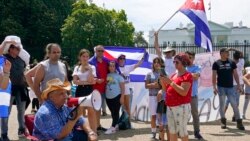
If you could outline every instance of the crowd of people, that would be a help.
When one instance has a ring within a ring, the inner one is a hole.
[[[98,140],[98,135],[102,133],[107,134],[113,134],[119,131],[120,110],[128,117],[128,128],[132,128],[130,119],[131,101],[133,98],[130,89],[130,73],[144,62],[144,55],[136,64],[130,65],[125,65],[127,55],[121,54],[114,60],[108,60],[104,55],[104,47],[101,45],[94,47],[94,56],[90,58],[90,51],[85,49],[80,50],[76,64],[73,70],[72,76],[72,80],[69,78],[68,65],[61,61],[61,46],[55,43],[51,43],[46,46],[46,54],[44,60],[35,64],[27,70],[27,64],[25,59],[19,54],[23,48],[19,37],[15,36],[10,39],[6,38],[2,43],[0,49],[0,56],[6,59],[0,69],[0,88],[5,89],[11,81],[11,95],[9,109],[10,113],[14,100],[17,106],[17,114],[19,126],[17,132],[18,136],[22,137],[30,135],[39,140],[54,140],[71,141]],[[198,90],[198,80],[201,74],[201,66],[194,64],[195,57],[195,53],[191,51],[183,53],[177,53],[172,47],[168,47],[161,52],[158,42],[158,33],[155,33],[155,47],[158,57],[154,58],[152,64],[152,71],[145,76],[145,88],[149,90],[149,98],[148,105],[150,113],[152,139],[156,139],[157,127],[159,128],[159,140],[165,141],[165,132],[169,141],[175,141],[179,138],[184,141],[188,140],[187,124],[191,113],[193,119],[194,137],[198,139],[203,139],[200,129],[198,106],[199,95]],[[240,130],[246,130],[241,120],[246,118],[246,111],[250,98],[250,68],[244,74],[244,61],[242,52],[234,49],[226,48],[220,49],[220,59],[214,62],[212,66],[212,79],[214,94],[218,94],[219,98],[221,122],[221,129],[227,128],[225,113],[229,103],[232,107],[234,112],[233,121],[237,122],[237,128]],[[98,90],[101,96],[102,105],[100,110],[96,111],[93,107],[89,107],[77,106],[75,110],[67,106],[67,101],[71,94],[71,84],[76,85],[75,97],[85,97],[90,95],[94,90]],[[32,97],[32,111],[35,115],[33,132],[29,134],[25,122],[24,115],[29,97]],[[8,117],[1,118],[1,136],[0,141],[9,141],[8,132]],[[106,116],[106,104],[110,111],[112,120],[108,129],[101,126],[101,112]],[[240,115],[239,108],[239,95],[245,92],[245,100],[243,116]],[[234,51],[232,61],[229,57],[229,51]]]

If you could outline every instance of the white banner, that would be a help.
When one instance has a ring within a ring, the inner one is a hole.
[[[210,53],[206,53],[196,54],[195,64],[202,66],[201,67],[201,72],[199,81],[198,96],[199,100],[198,105],[199,110],[200,122],[205,122],[212,121],[216,120],[220,118],[219,111],[219,100],[218,96],[214,96],[213,92],[212,81],[212,65],[215,60],[219,59],[219,52],[214,52],[213,55]],[[149,99],[148,101],[149,96],[148,91],[149,90],[145,89],[145,85],[143,82],[137,83],[139,82],[131,82],[131,86],[133,86],[133,98],[131,110],[132,117],[136,120],[146,121],[150,121],[150,115],[148,107]],[[190,121],[192,121],[192,118],[190,113]],[[149,56],[153,56],[155,55],[151,55]]]

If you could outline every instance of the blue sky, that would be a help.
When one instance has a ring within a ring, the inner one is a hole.
[[[183,5],[186,0],[92,0],[96,5],[104,7],[108,9],[112,9],[119,10],[124,9],[126,12],[129,21],[132,22],[137,32],[138,31],[144,31],[146,38],[148,38],[148,31],[152,29],[157,30],[179,7]],[[238,26],[240,21],[242,21],[244,26],[250,27],[250,15],[249,11],[250,7],[250,0],[211,0],[211,19],[213,21],[220,24],[224,24],[226,22],[234,22],[234,26]],[[173,29],[177,27],[181,24],[185,25],[190,22],[182,13],[178,12],[173,18],[163,29]],[[210,0],[204,0],[207,16],[210,21],[210,11],[208,11],[208,4]]]

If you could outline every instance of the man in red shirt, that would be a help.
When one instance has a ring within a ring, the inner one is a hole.
[[[108,72],[108,64],[109,60],[103,56],[104,48],[102,45],[99,45],[94,48],[95,52],[95,56],[92,57],[89,61],[90,64],[95,66],[96,68],[96,77],[97,75],[96,83],[93,88],[98,90],[100,93],[102,97],[102,109],[103,113],[106,113],[106,107],[105,96],[106,80]],[[98,126],[97,130],[107,131],[106,130],[106,129],[101,126],[100,121],[101,110],[100,110],[96,112],[97,122],[97,126]]]

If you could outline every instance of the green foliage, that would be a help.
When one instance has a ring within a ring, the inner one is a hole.
[[[94,4],[88,5],[85,0],[80,0],[74,4],[73,3],[73,8],[72,12],[69,17],[65,21],[65,23],[62,28],[62,38],[63,46],[68,47],[82,48],[86,48],[90,50],[95,46],[99,44],[105,45],[128,46],[133,46],[133,37],[134,29],[133,24],[127,21],[127,17],[124,10],[118,11],[113,10],[109,10],[102,8],[98,7]]]
[[[135,46],[138,47],[148,47],[148,43],[143,36],[144,35],[143,31],[138,31],[140,32],[135,32],[134,37]]]
[[[10,35],[16,35],[21,37],[24,48],[28,49],[32,56],[35,56],[41,59],[43,55],[41,52],[36,52],[37,48],[41,48],[45,47],[48,43],[52,42],[61,43],[61,33],[60,28],[62,27],[64,20],[68,15],[71,11],[71,6],[75,0],[2,0],[0,3],[0,36],[1,42],[5,36]]]

